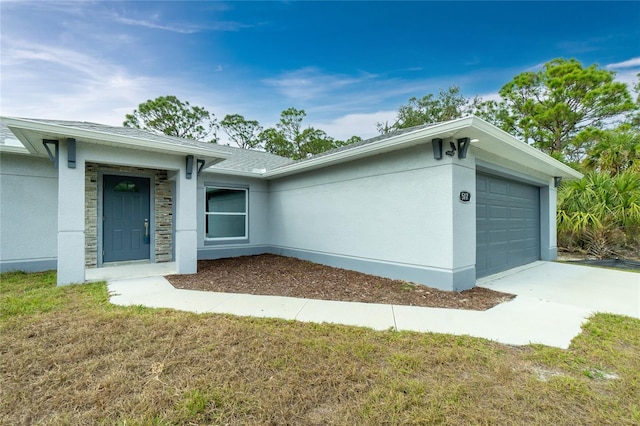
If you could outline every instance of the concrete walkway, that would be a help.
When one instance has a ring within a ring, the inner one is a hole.
[[[567,349],[573,337],[580,333],[582,323],[594,312],[608,312],[640,318],[640,274],[636,273],[549,262],[537,262],[526,266],[479,280],[478,285],[495,290],[516,294],[516,298],[486,311],[475,311],[305,299],[286,297],[223,293],[175,289],[163,276],[108,280],[112,303],[119,305],[141,305],[157,308],[168,308],[199,313],[220,313],[244,316],[265,317],[320,323],[324,322],[367,327],[379,330],[389,329],[444,333],[475,336],[513,345],[536,343]]]

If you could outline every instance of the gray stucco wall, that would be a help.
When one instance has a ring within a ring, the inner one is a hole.
[[[270,239],[274,252],[294,256],[327,264],[411,281],[449,290],[459,290],[473,286],[475,282],[473,247],[469,248],[469,256],[454,254],[454,247],[466,246],[467,232],[453,233],[454,223],[460,222],[470,229],[475,225],[467,223],[475,217],[475,208],[472,204],[456,205],[459,190],[467,189],[466,181],[474,182],[473,159],[444,158],[438,161],[434,160],[430,143],[319,170],[272,181],[270,188]],[[459,167],[462,162],[468,167]]]
[[[56,269],[57,241],[58,179],[56,170],[52,162],[47,159],[4,153],[0,155],[0,271],[18,270],[31,271]]]

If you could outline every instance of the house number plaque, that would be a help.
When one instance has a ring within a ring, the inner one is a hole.
[[[461,191],[460,194],[460,201],[465,203],[470,201],[471,197],[471,196],[470,192],[466,191]]]

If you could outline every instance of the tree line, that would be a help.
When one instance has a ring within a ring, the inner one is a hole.
[[[427,94],[420,98],[411,97],[406,104],[399,107],[394,122],[377,123],[377,130],[382,134],[414,126],[451,120],[469,115],[478,116],[556,158],[582,170],[596,169],[619,172],[632,166],[638,158],[638,130],[640,126],[640,97],[634,100],[627,85],[614,80],[615,72],[593,65],[585,67],[575,59],[555,59],[548,62],[538,71],[529,71],[517,75],[499,90],[499,100],[484,100],[478,96],[470,98],[463,95],[459,87],[454,85],[436,94]],[[233,143],[242,148],[262,150],[294,159],[299,159],[362,140],[356,135],[344,141],[332,138],[323,130],[304,125],[305,111],[291,107],[281,112],[280,119],[273,127],[264,129],[257,120],[247,119],[239,114],[226,115],[219,123],[214,115],[202,107],[193,106],[172,96],[162,96],[140,104],[138,108],[126,116],[124,125],[180,137],[218,143],[218,132],[221,128]],[[635,92],[640,91],[640,83],[635,83]]]
[[[291,107],[281,112],[280,119],[273,127],[264,129],[257,120],[249,120],[239,114],[226,115],[219,123],[212,113],[201,107],[191,105],[187,102],[183,102],[174,96],[162,96],[140,104],[131,114],[127,114],[123,124],[127,127],[133,127],[177,137],[216,143],[220,142],[217,133],[221,127],[232,142],[242,149],[264,150],[277,155],[294,159],[302,159],[335,148],[347,145],[362,140],[356,135],[345,141],[334,139],[321,130],[310,126],[304,127],[303,122],[307,112]]]

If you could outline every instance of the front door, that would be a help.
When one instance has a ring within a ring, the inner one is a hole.
[[[103,198],[103,262],[123,261],[149,259],[150,255],[150,196],[150,179],[144,178],[124,176],[104,175],[103,180],[104,185]]]

